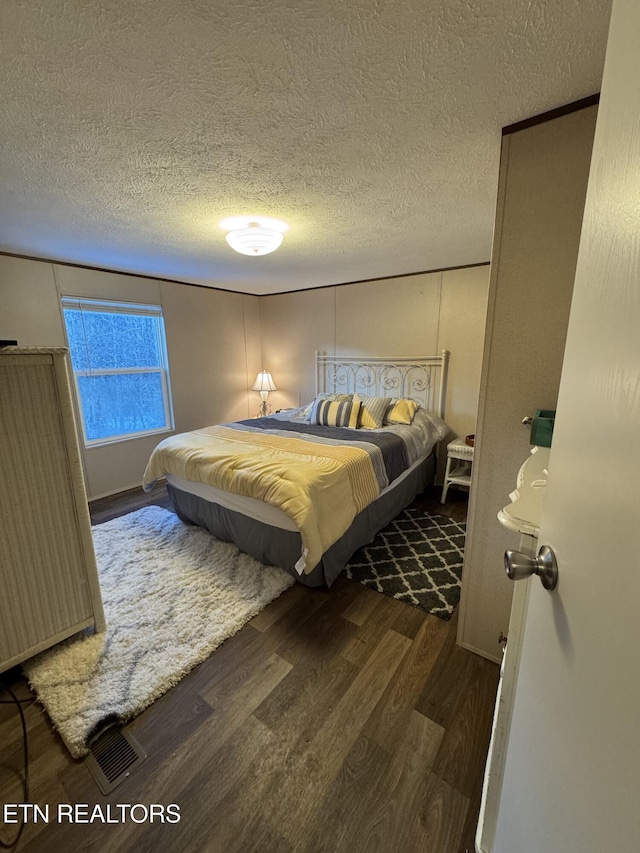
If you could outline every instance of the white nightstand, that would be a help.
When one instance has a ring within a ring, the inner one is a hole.
[[[441,503],[445,503],[448,490],[451,484],[470,488],[474,448],[466,444],[464,438],[457,438],[448,444],[447,449],[447,461],[441,500]]]

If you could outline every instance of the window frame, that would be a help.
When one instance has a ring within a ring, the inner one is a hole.
[[[61,295],[61,308],[65,337],[69,352],[77,412],[85,448],[93,448],[150,436],[174,432],[175,427],[163,311],[161,305],[65,295]],[[152,367],[98,368],[84,368],[76,370],[73,364],[66,320],[64,313],[66,309],[123,315],[127,314],[156,318],[155,328],[161,365]],[[87,376],[134,374],[148,374],[155,373],[160,374],[165,418],[165,425],[161,427],[93,439],[88,438],[78,377]]]

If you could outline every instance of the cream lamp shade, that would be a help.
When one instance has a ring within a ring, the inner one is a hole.
[[[257,374],[256,379],[252,388],[253,391],[266,392],[277,390],[274,381],[270,372],[262,371]]]
[[[257,376],[251,390],[260,392],[261,399],[261,403],[259,411],[259,416],[264,417],[269,413],[270,409],[267,402],[268,392],[277,390],[271,374],[268,372],[263,370],[257,374]]]
[[[282,244],[284,233],[289,228],[288,224],[282,221],[268,217],[250,216],[238,216],[225,219],[220,222],[220,226],[227,231],[226,242],[236,251],[247,256],[260,256],[273,252]]]

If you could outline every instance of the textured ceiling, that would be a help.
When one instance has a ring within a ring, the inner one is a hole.
[[[256,293],[267,293],[488,261],[490,257],[501,127],[599,91],[611,3],[601,0],[215,0],[1,0],[0,15],[0,250]],[[230,250],[217,223],[222,217],[247,213],[279,217],[291,225],[282,247],[273,254],[253,259]]]

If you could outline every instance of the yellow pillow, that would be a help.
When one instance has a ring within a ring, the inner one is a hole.
[[[412,421],[418,408],[418,403],[409,399],[399,399],[392,404],[387,414],[385,419],[387,423],[398,424],[410,424]]]

